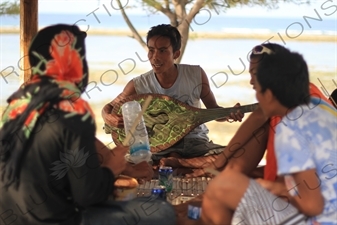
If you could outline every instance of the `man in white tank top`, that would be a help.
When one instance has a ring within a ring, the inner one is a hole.
[[[151,93],[168,95],[189,105],[199,108],[201,107],[200,99],[207,108],[217,108],[221,107],[217,103],[209,84],[208,78],[204,70],[200,66],[194,65],[175,64],[175,60],[180,56],[181,40],[181,36],[177,28],[170,25],[163,24],[151,28],[147,35],[148,57],[153,69],[148,72],[137,77],[127,83],[122,93],[104,107],[102,111],[102,116],[106,124],[115,127],[123,128],[123,122],[122,117],[112,112],[113,107],[119,100],[132,95]],[[156,161],[162,158],[171,156],[176,157],[190,158],[222,152],[224,146],[215,144],[210,141],[207,135],[209,131],[206,126],[203,124],[193,130],[180,141],[171,147],[158,153],[153,154],[152,159]],[[242,122],[243,114],[239,112],[231,115],[229,119]],[[227,121],[229,118],[224,118],[216,121]]]

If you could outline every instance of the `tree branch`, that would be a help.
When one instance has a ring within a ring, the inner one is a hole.
[[[165,8],[171,11],[170,9],[170,5],[169,0],[165,0]]]
[[[193,26],[192,22],[195,17],[203,7],[208,7],[212,11],[216,11],[217,15],[219,11],[225,11],[229,8],[241,6],[253,6],[257,5],[263,7],[271,8],[275,8],[281,1],[287,2],[291,2],[297,4],[309,4],[310,0],[139,0],[144,8],[144,10],[151,13],[155,13],[160,12],[169,18],[171,25],[177,27],[182,37],[181,53],[179,58],[176,59],[176,63],[180,63],[181,60],[188,42],[190,29],[193,31]],[[137,32],[133,27],[131,23],[128,19],[123,9],[121,9],[123,16],[132,32],[137,40],[143,45],[141,46],[146,46],[139,36]],[[192,9],[189,7],[186,9],[186,5],[193,5]],[[118,4],[121,5],[119,0],[117,0]],[[190,9],[189,11],[186,10]]]
[[[177,63],[181,63],[180,62],[184,54],[187,43],[188,42],[190,25],[191,24],[193,19],[200,9],[204,7],[205,3],[205,1],[203,0],[197,0],[187,15],[186,16],[185,5],[184,7],[184,11],[182,12],[181,18],[180,25],[179,23],[178,29],[182,36],[182,42],[181,53],[179,57],[176,60]],[[176,2],[178,1],[173,1]]]
[[[147,52],[148,50],[148,48],[146,43],[142,38],[138,32],[134,27],[133,25],[126,14],[124,9],[120,1],[121,0],[117,0],[118,5],[121,11],[123,17],[125,21],[130,29],[132,33],[132,38],[135,38],[141,45]]]
[[[175,22],[173,22],[177,20],[176,19],[175,13],[172,12],[169,7],[169,1],[167,0],[165,2],[166,7],[164,8],[161,3],[156,2],[158,1],[152,0],[143,0],[143,2],[147,4],[147,5],[156,9],[156,10],[161,12],[169,18],[170,20],[171,25],[176,26]]]
[[[0,15],[19,15],[20,13],[20,5],[18,1],[16,0],[15,2],[5,1],[0,3]]]

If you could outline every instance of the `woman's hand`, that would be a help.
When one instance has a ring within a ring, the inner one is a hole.
[[[129,149],[129,147],[119,146],[118,146],[110,150],[110,157],[105,160],[104,161],[102,165],[103,166],[107,167],[112,170],[112,171],[115,176],[115,177],[119,175],[124,171],[126,167],[126,163],[127,163],[125,159],[125,155]]]
[[[150,165],[145,161],[135,164],[127,163],[126,168],[122,173],[124,175],[126,175],[137,179],[140,183],[144,180],[148,181],[152,179],[154,173],[151,165]]]

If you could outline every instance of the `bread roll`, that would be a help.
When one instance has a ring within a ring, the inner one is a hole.
[[[116,192],[115,199],[117,201],[127,201],[133,199],[137,197],[138,185],[139,187],[138,181],[134,178],[123,175],[119,175],[121,176],[118,176],[114,184],[116,188]]]
[[[127,176],[123,175],[119,175],[116,180],[114,184],[116,187],[125,188],[133,188],[138,187],[138,181],[134,178]]]

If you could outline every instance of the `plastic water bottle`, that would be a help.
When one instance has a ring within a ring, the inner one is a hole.
[[[147,132],[143,116],[142,116],[133,133],[131,136],[129,143],[130,149],[129,161],[133,162],[133,163],[137,164],[143,161],[152,162],[151,159],[152,154],[150,150],[150,146]],[[130,101],[122,104],[122,110],[123,118],[124,122],[125,134],[129,133],[132,126],[138,115],[141,111],[141,105],[136,101]]]

